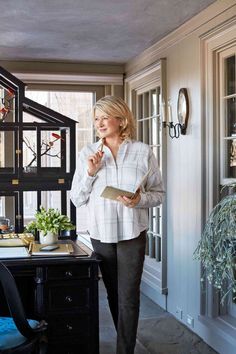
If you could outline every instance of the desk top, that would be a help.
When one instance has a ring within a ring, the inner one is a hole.
[[[73,245],[74,251],[71,255],[55,255],[51,256],[49,251],[48,255],[38,256],[28,255],[27,257],[5,258],[0,257],[0,261],[9,266],[18,266],[23,265],[21,266],[29,265],[29,266],[42,264],[44,265],[57,264],[58,262],[63,263],[67,263],[94,262],[98,262],[99,260],[97,256],[93,253],[88,251],[81,245],[71,240],[60,240],[59,243],[69,243]]]

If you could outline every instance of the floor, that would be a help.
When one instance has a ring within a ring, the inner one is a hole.
[[[196,335],[185,326],[181,324],[171,315],[165,311],[144,295],[141,295],[141,303],[139,324],[135,354],[218,354]],[[104,285],[100,280],[99,285],[100,328],[100,354],[116,354],[116,333],[109,310]]]

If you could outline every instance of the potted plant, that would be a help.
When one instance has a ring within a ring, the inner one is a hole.
[[[235,261],[236,259],[236,194],[232,194],[223,198],[213,209],[206,223],[202,236],[194,253],[194,258],[201,261],[203,269],[203,274],[201,279],[202,283],[206,278],[219,292],[222,304],[228,294],[232,294],[234,299],[236,299]]]
[[[58,209],[50,208],[47,211],[44,207],[40,206],[40,210],[36,212],[35,216],[35,220],[29,223],[26,227],[26,232],[35,232],[35,230],[39,231],[39,237],[40,243],[47,244],[52,244],[58,242],[58,233],[62,230],[72,230],[76,227],[71,223],[67,215],[62,215]]]

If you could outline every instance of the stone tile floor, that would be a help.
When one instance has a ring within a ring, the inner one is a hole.
[[[135,354],[218,354],[196,335],[185,326],[178,322],[172,315],[165,311],[144,295],[142,293],[141,298],[140,317]],[[104,285],[101,279],[99,283],[99,287],[100,327],[100,354],[116,354],[116,333],[109,310]]]

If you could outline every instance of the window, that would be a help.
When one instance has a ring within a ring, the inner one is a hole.
[[[166,150],[165,135],[162,130],[160,106],[162,101],[166,101],[165,84],[165,59],[164,59],[145,70],[131,77],[126,79],[127,99],[137,120],[137,134],[138,140],[142,141],[150,146],[157,159],[162,173],[163,180],[165,186],[166,166]],[[147,238],[146,254],[142,282],[142,291],[163,307],[166,308],[167,280],[167,256],[166,247],[167,243],[166,236],[166,205],[165,204],[154,208],[149,209],[149,228]]]
[[[147,144],[152,148],[153,152],[156,157],[160,167],[161,167],[161,159],[162,137],[162,133],[160,119],[160,104],[159,106],[160,98],[160,86],[149,90],[137,96],[138,100],[137,115],[137,122],[138,140],[142,141]],[[161,221],[162,211],[162,206],[158,206],[149,210],[149,229],[147,235],[147,241],[146,256],[160,263],[162,256],[161,252],[162,232],[162,225]]]
[[[205,164],[205,188],[204,193],[205,209],[203,215],[202,229],[203,229],[207,218],[213,208],[222,196],[220,193],[221,187],[236,180],[235,152],[236,132],[236,76],[235,72],[236,68],[235,64],[236,58],[235,23],[227,22],[223,26],[203,35],[201,39],[201,43],[203,63],[205,88],[204,93],[205,103],[204,107],[205,117],[205,135],[206,139],[205,144],[206,153]],[[223,333],[229,334],[236,329],[236,306],[230,298],[222,307],[217,294],[211,285],[207,284],[206,289],[202,291],[201,302],[201,320],[214,325],[214,330],[217,328]]]
[[[236,180],[236,79],[235,75],[236,69],[236,47],[234,47],[222,52],[220,55],[220,60],[219,64],[220,68],[220,100],[219,98],[220,106],[221,147],[221,185],[223,185]]]
[[[218,63],[220,71],[219,89],[220,95],[219,99],[220,123],[220,137],[221,141],[220,148],[221,157],[220,162],[220,172],[221,176],[220,180],[221,186],[232,182],[236,182],[236,46],[234,46],[221,52],[219,56],[219,63]],[[220,306],[219,311],[222,315],[228,314],[234,318],[234,324],[236,328],[236,305],[230,296],[229,303],[225,307]]]
[[[91,92],[73,92],[28,90],[26,92],[26,96],[31,99],[66,116],[78,122],[76,132],[76,151],[79,152],[82,147],[93,140],[93,130],[91,116],[91,112],[95,97],[95,93]],[[33,216],[37,208],[35,196],[35,192],[24,192],[24,212],[25,222],[27,223],[33,219]],[[42,195],[41,203],[44,207],[49,208],[56,205],[60,205],[59,201],[60,199],[60,191],[45,191]],[[56,156],[58,150],[56,144],[55,145],[50,155],[43,155],[41,161],[42,166],[44,165],[56,167],[60,161]],[[34,148],[34,134],[30,131],[24,133],[25,140]],[[32,153],[30,153],[30,149],[26,149],[27,153],[23,155],[26,161],[30,163],[32,160]],[[29,114],[25,113],[23,118],[26,122],[32,120]],[[49,131],[46,135],[42,137],[43,141],[50,141]],[[69,192],[67,198],[67,203],[69,206]],[[80,225],[79,220],[77,220],[77,224]]]

